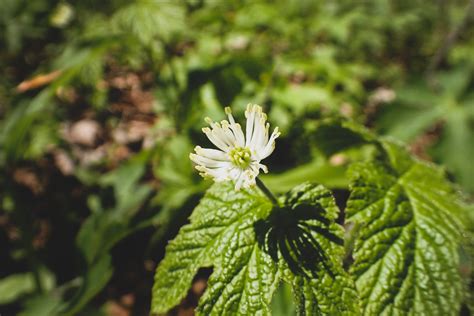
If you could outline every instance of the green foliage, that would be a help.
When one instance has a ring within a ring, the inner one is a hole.
[[[8,121],[0,127],[0,143],[5,152],[5,156],[9,160],[19,159],[28,157],[35,158],[44,153],[40,150],[45,148],[41,147],[39,152],[29,149],[34,146],[30,140],[36,138],[28,132],[28,127],[37,123],[40,118],[45,116],[44,112],[50,105],[52,92],[49,89],[41,93],[28,103],[25,102],[20,104],[18,108],[14,109],[11,114]]]
[[[426,131],[442,124],[442,131],[440,142],[432,148],[433,155],[436,160],[446,165],[450,171],[454,173],[457,180],[469,190],[474,190],[473,176],[474,172],[471,158],[474,153],[472,145],[466,147],[461,144],[469,144],[474,142],[474,129],[472,123],[474,119],[474,96],[470,87],[473,77],[473,67],[471,66],[439,74],[434,80],[436,87],[428,86],[422,82],[410,83],[408,87],[403,87],[397,92],[398,96],[396,103],[385,110],[378,121],[382,131],[405,141],[409,141],[419,136]]]
[[[33,3],[13,0],[7,0],[2,3],[3,10],[0,15],[0,25],[4,36],[2,40],[2,43],[7,50],[12,53],[18,53],[25,43],[29,40],[43,36],[46,31],[46,28],[42,16],[48,12],[49,6],[46,1],[40,0]],[[39,27],[34,22],[40,20],[43,22]]]
[[[312,136],[317,147],[325,156],[330,156],[341,151],[347,150],[354,147],[359,147],[366,144],[376,142],[376,138],[373,134],[363,127],[355,122],[344,120],[327,120],[319,123],[315,126]]]
[[[169,2],[162,2],[155,0],[142,0],[132,4],[127,5],[116,12],[111,21],[113,26],[122,32],[126,32],[135,37],[144,45],[149,45],[158,39],[169,40],[177,33],[183,32],[184,26],[184,8],[177,3]]]
[[[193,147],[187,137],[179,136],[173,139],[163,147],[162,151],[161,160],[156,165],[155,175],[163,182],[163,187],[155,198],[155,202],[162,205],[162,212],[170,216],[170,212],[176,211],[181,208],[184,204],[192,195],[200,193],[206,188],[206,184],[202,182],[198,176],[197,176],[190,160],[181,158],[187,156],[191,152]]]
[[[287,270],[283,276],[292,286],[295,297],[298,315],[357,315],[359,311],[359,299],[352,279],[342,267],[342,259],[344,255],[343,240],[343,228],[335,222],[339,214],[339,210],[330,191],[321,186],[306,183],[296,187],[286,195],[285,205],[290,205],[295,213],[306,206],[311,213],[323,210],[323,218],[310,214],[302,214],[302,221],[297,225],[309,228],[310,238],[315,238],[312,246],[319,245],[314,248],[304,249],[307,247],[296,242],[296,252],[301,251],[302,257],[295,257],[301,262],[307,261],[312,267],[311,275],[290,275]],[[289,233],[285,228],[284,234],[291,234],[291,227]],[[299,215],[291,215],[297,219]],[[291,271],[291,264],[287,261]],[[301,236],[295,236],[296,240]],[[301,233],[306,233],[303,229]],[[288,235],[289,240],[292,235]]]
[[[223,245],[222,249],[223,253],[219,265],[215,264],[214,272],[208,282],[208,288],[201,300],[197,312],[201,315],[218,315],[222,314],[243,315],[253,314],[270,315],[270,305],[273,294],[278,284],[278,278],[276,277],[277,267],[270,257],[261,250],[258,246],[253,235],[253,228],[250,224],[246,229],[244,228],[234,232],[232,237],[227,244]]]
[[[351,194],[347,209],[348,220],[360,225],[353,254],[355,261],[351,268],[352,273],[356,276],[356,284],[360,294],[365,315],[387,315],[395,313],[409,314],[458,315],[462,298],[462,290],[459,269],[459,256],[458,252],[463,226],[464,213],[457,194],[446,180],[444,174],[439,168],[413,159],[399,146],[389,142],[383,142],[386,155],[379,160],[355,164],[351,168]]]
[[[94,213],[84,222],[77,236],[77,243],[88,263],[93,263],[112,248],[114,244],[138,228],[142,225],[146,225],[145,221],[138,225],[133,222],[133,218],[143,205],[145,200],[150,195],[150,189],[145,185],[138,185],[137,183],[144,171],[144,166],[143,162],[147,156],[145,151],[141,156],[136,157],[119,168],[103,176],[100,180],[102,185],[113,185],[116,200],[116,204],[113,209],[105,210],[99,205],[91,205],[91,208],[97,207],[97,209],[93,209]],[[134,193],[130,198],[130,192]]]
[[[14,301],[23,295],[33,293],[36,287],[35,276],[32,272],[27,273],[11,275],[0,280],[0,305],[6,304]],[[49,271],[42,270],[39,276],[39,281],[45,289],[49,290],[53,287],[55,282],[54,277]]]
[[[293,301],[293,295],[292,290],[290,285],[286,283],[281,283],[274,295],[271,308],[272,314],[274,316],[286,316],[295,315],[296,313],[295,305]]]
[[[105,286],[112,276],[113,272],[113,269],[111,265],[111,257],[108,253],[100,257],[97,261],[90,265],[82,279],[82,282],[75,297],[71,300],[63,303],[53,312],[63,315],[74,315],[84,308],[85,305]]]
[[[279,174],[268,174],[261,177],[267,186],[272,189],[272,192],[282,193],[303,182],[310,181],[320,183],[330,188],[346,188],[348,184],[345,174],[346,168],[343,166],[334,166],[330,164],[323,157],[319,157],[308,163]]]
[[[474,32],[465,1],[442,1],[374,0],[359,2],[344,0],[336,2],[251,0],[237,1],[93,1],[3,0],[0,12],[0,257],[2,261],[1,276],[10,289],[0,307],[0,315],[109,314],[108,308],[126,294],[137,298],[127,312],[139,315],[148,313],[150,267],[161,261],[166,241],[174,237],[210,184],[198,177],[188,157],[194,145],[202,143],[203,117],[223,118],[222,107],[231,105],[237,117],[242,117],[247,103],[260,103],[268,114],[270,123],[283,131],[273,155],[265,161],[271,172],[261,178],[274,193],[283,194],[307,180],[333,189],[337,204],[344,207],[349,191],[348,167],[362,175],[360,179],[377,182],[370,194],[394,193],[404,209],[412,187],[427,186],[423,193],[446,189],[441,171],[411,158],[398,159],[417,166],[401,184],[399,167],[393,165],[376,135],[358,124],[407,142],[414,154],[441,164],[471,202],[473,187],[473,76]],[[294,291],[299,314],[338,313],[355,311],[343,296],[354,297],[345,273],[339,269],[341,246],[310,230],[316,241],[305,245],[315,253],[319,244],[323,245],[339,278],[316,275],[323,283],[316,282],[311,262],[277,245],[272,255],[261,249],[269,246],[248,228],[236,233],[216,255],[200,266],[214,267],[208,290],[199,307],[202,313],[234,310],[291,313],[291,309],[280,308]],[[472,273],[472,257],[467,250],[446,260],[444,253],[452,253],[457,241],[450,234],[446,246],[435,246],[437,239],[427,247],[440,262],[431,261],[418,273],[438,278],[437,269],[450,264],[444,273],[453,273],[458,259],[463,280],[468,284]],[[438,219],[422,196],[401,215],[413,214],[411,222],[395,217],[406,224],[388,232],[426,229],[414,226],[418,205],[423,205],[423,220],[437,222],[425,230],[435,238],[451,221],[438,225]],[[89,145],[70,138],[72,126],[84,120],[92,120],[100,127],[96,138]],[[345,266],[351,266],[351,243],[362,244],[356,233],[369,234],[363,220],[357,227],[347,226]],[[262,220],[268,228],[297,214],[272,212],[252,217],[254,221]],[[375,167],[394,188],[362,176],[371,171],[362,166]],[[404,257],[402,268],[417,266],[413,238],[406,241],[414,255]],[[45,266],[57,283],[44,281],[39,288],[30,277],[43,277]],[[186,283],[172,305],[179,304],[197,269],[186,273]],[[340,228],[322,225],[327,238],[342,237]],[[440,281],[445,291],[459,294],[459,283]],[[462,207],[457,207],[459,221],[472,224]],[[427,200],[431,203],[454,196],[446,193]],[[430,66],[440,51],[443,55],[433,70]],[[326,304],[329,296],[344,311],[334,311],[336,304]],[[268,288],[266,295],[255,295],[254,289]],[[234,294],[245,302],[236,308]],[[457,309],[458,300],[445,304]],[[324,208],[336,210],[327,200]],[[344,223],[344,209],[337,222]],[[129,241],[139,239],[130,250]],[[388,283],[380,276],[378,285]],[[278,295],[278,285],[286,295]],[[430,296],[433,286],[423,293]],[[362,290],[363,307],[367,300]],[[221,257],[223,253],[240,255]],[[236,280],[228,282],[239,271]],[[366,161],[357,167],[351,164]]]
[[[352,313],[358,311],[357,296],[352,281],[342,268],[342,228],[334,222],[339,212],[329,191],[320,186],[302,184],[286,194],[281,207],[273,208],[266,198],[260,196],[257,191],[235,191],[232,184],[215,184],[206,194],[190,218],[191,223],[183,227],[177,237],[168,245],[165,258],[157,268],[153,292],[152,313],[163,313],[179,303],[190,287],[192,279],[200,267],[213,267],[214,271],[209,280],[208,288],[200,301],[197,312],[204,315],[225,314],[239,315],[258,314],[269,315],[272,298],[280,279],[292,284],[298,304],[298,313],[302,315],[311,314]]]
[[[230,277],[238,277],[236,281],[244,288],[248,282],[242,282],[241,278],[246,276],[247,268],[241,269],[251,262],[255,264],[262,254],[257,248],[254,255],[255,242],[253,234],[253,224],[257,219],[266,217],[271,209],[271,204],[264,198],[247,191],[234,192],[231,184],[225,185],[215,185],[209,190],[191,216],[191,223],[183,227],[177,237],[167,247],[167,255],[158,268],[156,274],[153,292],[152,313],[163,313],[179,303],[181,299],[185,296],[193,278],[200,267],[216,265],[220,268],[229,268]],[[242,252],[243,258],[235,254],[223,256],[226,251],[236,250],[241,242],[243,249],[237,249]],[[226,260],[238,260],[231,266],[226,266],[219,260],[226,257],[230,257]],[[238,312],[238,306],[229,306],[233,311]],[[237,237],[241,234],[246,237],[241,240]],[[245,241],[251,245],[249,254],[249,246],[245,247]],[[254,308],[264,309],[264,304]],[[253,265],[252,269],[259,269]],[[262,300],[257,297],[256,302]],[[225,310],[225,306],[221,306],[222,310]],[[218,278],[224,276],[217,274]],[[226,286],[227,282],[220,285]],[[268,262],[267,258],[262,262]]]

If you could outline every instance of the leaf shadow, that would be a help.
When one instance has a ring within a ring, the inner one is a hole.
[[[326,253],[322,245],[315,236],[317,234],[331,242],[340,245],[344,245],[344,240],[329,230],[331,222],[326,216],[326,211],[320,204],[312,205],[304,203],[290,206],[275,207],[267,218],[259,220],[254,224],[254,229],[259,246],[277,263],[280,257],[286,262],[291,272],[297,275],[304,275],[310,277],[315,277],[323,268],[332,277],[334,276],[332,262]]]

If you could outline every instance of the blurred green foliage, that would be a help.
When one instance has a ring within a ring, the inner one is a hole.
[[[166,241],[175,235],[208,185],[195,174],[188,156],[194,144],[204,142],[200,131],[205,115],[218,119],[224,106],[231,106],[239,117],[249,102],[261,104],[269,114],[270,121],[284,132],[268,162],[271,172],[265,180],[270,187],[283,191],[305,180],[317,181],[340,191],[342,206],[348,182],[344,172],[348,163],[370,154],[364,150],[352,150],[350,134],[348,144],[337,144],[346,150],[341,155],[318,147],[318,139],[331,137],[333,131],[318,129],[321,119],[350,119],[409,143],[414,154],[443,165],[468,198],[472,199],[474,172],[471,158],[474,154],[474,52],[473,1],[429,1],[387,0],[322,2],[305,0],[277,1],[158,0],[110,1],[3,0],[0,15],[0,212],[0,313],[7,315],[106,314],[117,305],[138,315],[148,312],[154,266],[162,257]],[[284,315],[290,308],[276,302]],[[283,289],[277,295],[285,300]],[[133,303],[126,301],[132,295]]]

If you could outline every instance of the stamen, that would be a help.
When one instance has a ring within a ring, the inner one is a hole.
[[[236,166],[242,169],[246,169],[249,166],[251,162],[251,153],[249,148],[245,147],[234,147],[229,153],[230,158],[232,163]]]

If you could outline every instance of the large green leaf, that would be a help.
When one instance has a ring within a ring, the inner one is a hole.
[[[355,261],[352,268],[363,305],[364,315],[422,314],[429,315],[458,315],[462,296],[462,286],[458,269],[459,265],[458,249],[462,230],[461,222],[463,209],[455,193],[439,168],[413,159],[404,149],[391,143],[382,143],[386,153],[385,159],[357,164],[351,170],[352,185],[347,210],[349,220],[361,226],[355,244],[354,255]]]
[[[266,216],[272,208],[268,200],[250,191],[235,191],[230,183],[213,185],[190,217],[191,223],[183,227],[176,238],[167,246],[166,256],[157,269],[153,291],[152,306],[152,313],[163,313],[179,303],[186,294],[196,273],[200,267],[216,264],[216,259],[224,252],[236,247],[235,240],[235,235],[253,235],[249,228],[259,218]],[[245,258],[234,258],[240,262],[233,262],[233,268],[238,264],[245,266]],[[259,260],[257,252],[253,257],[246,260]],[[240,250],[243,256],[247,255],[245,248]],[[241,244],[249,241],[241,240]],[[217,282],[216,277],[213,277],[214,282]],[[218,277],[227,277],[223,274]]]
[[[176,238],[168,245],[166,256],[157,269],[153,291],[152,313],[164,313],[179,303],[186,294],[199,267],[214,267],[214,271],[208,282],[208,287],[200,301],[197,311],[199,315],[270,315],[273,294],[281,280],[291,284],[299,305],[298,313],[302,315],[325,314],[350,314],[358,311],[358,302],[354,284],[342,267],[343,243],[343,229],[334,222],[339,213],[331,193],[323,187],[307,183],[294,188],[281,199],[281,205],[275,208],[255,190],[235,191],[232,184],[215,184],[207,193],[190,218],[191,223],[183,227]],[[300,289],[300,283],[305,285]]]

